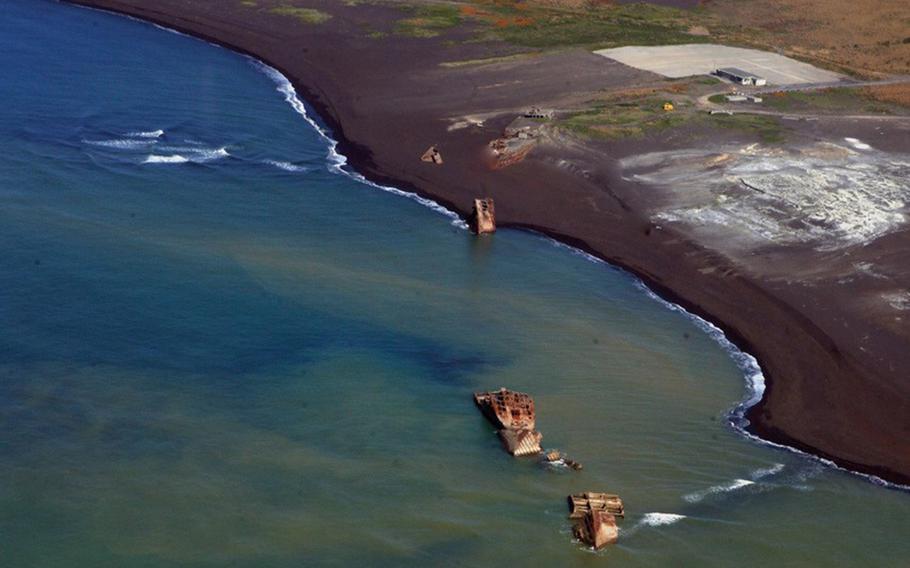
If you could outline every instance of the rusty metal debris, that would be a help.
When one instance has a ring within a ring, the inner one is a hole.
[[[421,157],[421,160],[425,162],[430,162],[438,165],[442,165],[443,161],[441,154],[435,145],[427,149]]]
[[[574,521],[573,534],[581,541],[597,549],[616,542],[618,538],[618,528],[616,522],[616,517],[624,517],[624,506],[618,495],[602,493],[587,492],[570,495],[568,499],[570,510],[569,518]]]
[[[569,468],[577,471],[583,469],[583,465],[574,460],[570,459],[564,454],[557,450],[552,450],[547,452],[544,457],[546,462],[557,465],[563,465]]]
[[[498,434],[508,452],[517,457],[540,454],[541,450],[540,442],[543,436],[538,431],[530,429],[501,429]]]
[[[618,495],[604,493],[586,492],[577,494],[570,495],[568,499],[570,510],[569,519],[577,519],[581,518],[590,511],[603,511],[618,517],[624,517],[624,508],[622,500]]]
[[[473,231],[478,234],[494,233],[496,229],[495,212],[494,202],[492,198],[475,198],[472,213],[469,222]],[[533,400],[532,402],[532,412],[533,410]]]
[[[581,520],[574,525],[573,529],[573,533],[576,538],[581,541],[596,549],[600,549],[609,544],[615,543],[618,539],[618,529],[615,516],[601,511],[591,511],[584,516]]]
[[[497,427],[499,436],[508,452],[514,456],[539,455],[544,463],[563,464],[573,469],[582,469],[581,464],[569,459],[559,450],[542,451],[540,444],[542,436],[536,429],[536,417],[534,401],[528,394],[502,388],[496,391],[474,393],[475,402],[487,419]],[[598,550],[618,540],[617,518],[624,517],[624,507],[619,495],[603,493],[586,492],[568,495],[569,517],[573,523],[573,533],[577,539]]]
[[[538,455],[542,452],[540,445],[542,435],[535,430],[535,411],[533,399],[527,394],[502,388],[498,391],[494,391],[474,394],[474,400],[485,416],[499,429],[498,433],[507,451],[514,456]]]

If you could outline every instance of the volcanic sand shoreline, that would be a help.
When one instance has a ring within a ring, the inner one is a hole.
[[[500,115],[574,92],[591,92],[609,86],[648,84],[654,76],[577,49],[506,64],[441,70],[439,63],[489,58],[517,52],[504,44],[458,44],[434,38],[397,37],[379,41],[365,37],[356,19],[390,22],[392,8],[371,5],[351,6],[319,0],[312,3],[334,17],[319,26],[214,0],[160,0],[153,9],[140,0],[67,0],[71,3],[100,8],[147,20],[260,59],[285,75],[326,124],[352,167],[372,181],[411,191],[466,216],[475,196],[491,195],[496,201],[499,226],[534,230],[629,270],[664,298],[719,326],[733,343],[759,360],[768,385],[764,398],[747,412],[750,433],[829,459],[843,467],[902,484],[910,484],[910,389],[894,368],[910,358],[906,334],[880,335],[879,348],[890,360],[866,356],[850,339],[876,322],[852,318],[856,331],[840,334],[827,312],[841,301],[839,290],[819,285],[810,290],[756,277],[724,256],[672,229],[652,223],[642,197],[608,167],[581,172],[563,166],[558,153],[537,150],[534,158],[501,170],[491,170],[482,158],[488,141],[501,135],[502,121],[451,131],[452,118],[482,111]],[[893,258],[893,250],[906,250],[910,234],[906,229],[874,243]],[[439,145],[446,163],[438,167],[418,161],[420,154],[431,144]],[[816,261],[814,251],[787,246],[791,262]]]

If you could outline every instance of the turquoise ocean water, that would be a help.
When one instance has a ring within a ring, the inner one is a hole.
[[[571,566],[907,566],[910,558],[910,497],[792,453],[750,441],[728,425],[729,411],[749,394],[745,372],[732,353],[690,318],[657,301],[627,275],[533,234],[508,231],[477,240],[440,211],[343,175],[326,139],[290,104],[287,82],[251,60],[196,40],[113,15],[37,0],[2,0],[0,36],[0,567]],[[559,448],[586,466],[582,473],[551,469],[507,456],[471,401],[471,392],[501,385],[533,393],[546,448]],[[628,511],[617,547],[594,554],[572,540],[564,496],[584,489],[621,493]]]

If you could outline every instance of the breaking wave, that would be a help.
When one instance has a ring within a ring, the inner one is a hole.
[[[683,496],[684,500],[690,503],[696,503],[700,502],[705,498],[711,495],[729,493],[755,484],[755,481],[743,479],[736,479],[726,484],[716,485],[704,490],[688,494]]]
[[[189,159],[180,155],[149,155],[142,163],[146,164],[159,163],[173,164],[178,163],[184,163],[189,162]]]
[[[209,162],[230,156],[230,155],[224,147],[213,150],[203,149],[184,149],[190,151],[187,156],[182,154],[160,155],[151,154],[141,163],[148,164],[175,164],[191,162],[194,163],[204,163]]]
[[[276,90],[283,95],[286,101],[294,110],[304,118],[329,145],[328,158],[330,171],[337,174],[346,176],[359,182],[384,191],[410,199],[426,207],[451,219],[452,224],[460,228],[467,229],[467,224],[454,212],[431,200],[411,192],[407,192],[394,187],[377,184],[366,179],[363,175],[345,168],[348,159],[337,151],[338,141],[334,139],[309,115],[303,102],[298,96],[291,82],[277,70],[255,58],[249,57],[254,66],[268,76],[276,85]]]
[[[269,160],[265,160],[264,163],[285,171],[290,172],[303,172],[308,171],[306,167],[294,164],[290,162],[283,161]]]
[[[127,133],[126,135],[131,137],[142,138],[151,138],[155,139],[159,138],[164,135],[164,131],[160,129],[152,131],[142,131]]]
[[[127,138],[125,139],[95,140],[82,139],[83,142],[91,145],[111,148],[125,150],[141,149],[146,148],[156,143],[158,140]]]
[[[753,471],[751,475],[751,479],[756,480],[762,479],[771,476],[775,475],[781,472],[785,467],[785,465],[780,463],[775,464],[764,468],[760,468]]]
[[[747,387],[747,393],[743,400],[729,412],[729,424],[742,435],[759,444],[787,451],[815,461],[828,467],[856,475],[878,485],[903,490],[910,490],[910,486],[890,483],[874,475],[866,474],[841,467],[830,460],[788,446],[763,439],[747,431],[748,422],[745,418],[746,411],[760,401],[765,391],[765,378],[755,357],[738,349],[726,336],[720,328],[677,305],[662,298],[645,285],[639,278],[635,277],[636,284],[647,294],[670,309],[684,314],[728,351],[745,375]],[[276,83],[276,90],[281,93],[294,110],[304,118],[329,145],[328,157],[331,171],[384,191],[411,199],[451,219],[452,224],[460,228],[467,229],[467,224],[454,212],[433,201],[413,193],[371,182],[358,173],[344,169],[348,159],[337,151],[337,143],[307,112],[305,106],[290,81],[276,69],[253,57],[245,55],[248,60]],[[551,239],[553,243],[596,262],[619,269],[586,252]],[[153,24],[167,31],[181,35],[187,35],[175,30]],[[149,156],[145,163],[152,163],[154,158],[162,157]],[[131,19],[141,20],[127,15]]]
[[[685,515],[669,513],[651,512],[644,515],[640,521],[640,525],[655,527],[670,525],[687,518]]]

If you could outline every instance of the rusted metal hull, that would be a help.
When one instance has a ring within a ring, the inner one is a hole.
[[[535,430],[520,429],[516,430],[510,429],[502,429],[498,433],[507,451],[512,455],[517,457],[540,454],[542,450],[540,443],[542,439],[542,434]]]
[[[535,430],[535,409],[533,399],[527,394],[502,388],[497,391],[474,393],[474,400],[483,413],[498,429],[498,434],[506,450],[513,456],[522,456],[537,455],[543,452],[540,443],[542,439],[542,434]]]
[[[618,517],[624,517],[624,506],[622,500],[618,495],[605,493],[586,492],[568,496],[568,501],[570,509],[569,519],[579,519],[584,517],[587,512],[594,511],[602,511]]]

